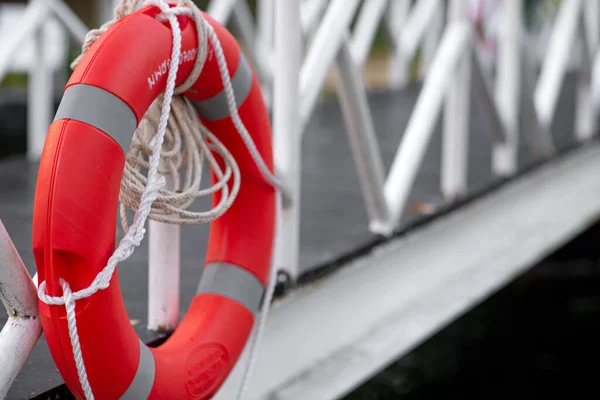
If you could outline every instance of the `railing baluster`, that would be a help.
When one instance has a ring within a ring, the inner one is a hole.
[[[463,50],[453,75],[450,84],[449,89],[446,95],[444,116],[441,179],[441,188],[444,198],[452,200],[467,193],[467,173],[468,139],[470,121],[471,67],[471,52]],[[456,23],[469,24],[467,10],[467,2],[463,0],[451,0],[448,12],[449,24]],[[469,35],[468,46],[472,46],[472,40]]]
[[[591,72],[592,74],[592,62],[594,54],[590,47],[590,40],[595,40],[586,27],[588,24],[589,19],[585,17],[585,10],[586,1],[579,18],[580,22],[578,29],[578,37],[576,43],[579,47],[581,56],[577,79],[577,92],[575,104],[576,109],[575,116],[575,134],[578,140],[583,141],[592,137],[596,129],[596,118],[594,114],[594,108],[591,95],[592,85]]]
[[[523,23],[522,18],[524,10],[522,0],[502,1],[501,12],[501,28],[499,34],[499,45],[497,59],[496,98],[496,104],[506,132],[506,141],[493,144],[492,169],[498,176],[509,176],[515,173],[517,169],[517,157],[519,133],[519,120],[521,105],[520,89],[521,85],[521,48]]]
[[[147,326],[149,330],[166,332],[174,330],[178,325],[180,314],[180,256],[181,250],[180,241],[181,229],[180,225],[164,223],[150,220],[149,225],[148,238],[149,242],[148,247],[148,269],[148,322]],[[171,177],[166,177],[168,188],[172,190],[175,183]]]
[[[34,161],[39,159],[42,153],[47,131],[52,119],[54,105],[53,92],[53,72],[49,66],[47,52],[44,42],[45,34],[45,23],[41,23],[33,33],[33,58],[29,73],[27,103],[28,103],[27,126],[27,155],[28,159]]]
[[[274,267],[285,271],[295,280],[298,275],[300,223],[301,152],[302,151],[301,128],[298,110],[299,106],[299,81],[302,49],[301,42],[300,5],[298,0],[276,0],[275,5],[275,33],[274,37],[275,53],[275,63],[279,67],[275,70],[273,92],[273,130],[275,163],[290,192],[291,202],[285,204],[281,212],[276,251]]]

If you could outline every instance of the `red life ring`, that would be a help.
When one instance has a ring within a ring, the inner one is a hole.
[[[195,103],[203,124],[215,133],[236,159],[241,171],[241,186],[236,201],[224,215],[212,223],[203,276],[187,314],[172,336],[160,347],[148,348],[138,338],[127,316],[116,271],[108,288],[76,303],[77,327],[89,382],[97,399],[206,399],[215,394],[237,361],[247,341],[268,280],[274,236],[276,191],[262,176],[230,118],[214,51],[211,45],[199,81],[184,95]],[[71,76],[56,116],[49,129],[40,164],[34,205],[33,248],[40,282],[46,281],[49,296],[62,296],[59,278],[66,279],[74,292],[89,286],[115,249],[116,212],[127,143],[119,143],[110,135],[120,131],[133,132],[152,102],[165,87],[172,40],[170,26],[155,19],[160,10],[152,6],[135,12],[113,25],[91,48]],[[273,167],[269,119],[258,80],[235,40],[226,29],[204,14],[204,18],[214,29],[222,45],[232,81],[239,114],[270,171]],[[51,306],[39,301],[44,332],[52,355],[65,382],[76,397],[83,397],[69,337],[65,307]],[[197,42],[196,29],[191,19],[179,16],[182,35],[182,57],[176,85],[181,84],[191,71],[196,57]],[[217,204],[219,195],[214,195],[212,204]]]

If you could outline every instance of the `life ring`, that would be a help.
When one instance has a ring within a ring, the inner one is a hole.
[[[237,361],[248,339],[268,281],[274,237],[276,208],[276,191],[262,176],[230,118],[213,47],[209,45],[207,57],[199,79],[184,95],[194,103],[203,123],[215,133],[236,159],[241,171],[241,186],[235,202],[225,214],[211,224],[204,271],[195,296],[184,319],[166,342],[157,348],[149,348],[139,340],[128,318],[115,271],[108,288],[76,303],[77,328],[88,379],[96,399],[208,399],[216,393]],[[68,81],[57,114],[49,129],[40,163],[34,204],[33,247],[40,282],[47,281],[47,293],[52,296],[62,296],[59,278],[67,280],[74,292],[89,286],[115,249],[116,215],[120,185],[128,143],[119,143],[111,136],[118,132],[133,132],[152,102],[165,87],[172,42],[170,26],[155,19],[159,9],[150,5],[124,18],[111,27],[86,54]],[[257,78],[233,36],[220,24],[203,14],[219,38],[229,70],[239,113],[266,165],[273,170],[269,117]],[[69,336],[65,307],[48,305],[40,301],[39,306],[45,336],[59,371],[72,393],[80,399],[85,395],[79,382]],[[176,84],[181,84],[191,71],[196,57],[197,41],[196,29],[190,18],[178,17],[181,27],[182,55]],[[219,195],[214,195],[212,204],[217,204]]]

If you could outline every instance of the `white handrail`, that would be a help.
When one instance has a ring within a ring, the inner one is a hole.
[[[170,332],[178,326],[180,315],[180,267],[181,249],[180,245],[181,231],[181,226],[176,224],[169,224],[151,220],[148,223],[148,314],[147,329],[162,332]],[[174,183],[170,176],[166,183],[172,190]]]
[[[280,67],[275,70],[273,92],[273,143],[275,162],[282,177],[286,183],[292,199],[281,211],[277,242],[279,246],[275,256],[275,267],[287,272],[293,280],[297,277],[299,266],[300,206],[302,130],[299,109],[300,102],[299,81],[301,64],[302,42],[300,14],[300,3],[296,0],[276,0],[275,5],[274,47],[275,51],[275,64]]]
[[[502,18],[505,22],[499,34],[499,44],[497,60],[496,97],[496,102],[506,135],[506,141],[494,144],[492,159],[493,170],[500,176],[508,176],[514,174],[517,169],[518,132],[519,112],[521,104],[521,56],[522,50],[523,4],[523,0],[513,0],[505,3],[501,10],[503,14]]]

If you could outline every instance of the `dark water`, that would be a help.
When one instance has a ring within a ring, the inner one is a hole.
[[[432,399],[455,397],[463,399],[552,398],[587,399],[600,399],[600,272],[600,222],[574,240],[437,334],[349,395],[343,400]]]

